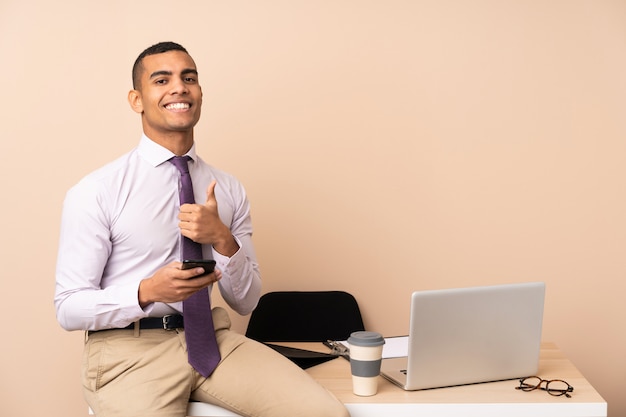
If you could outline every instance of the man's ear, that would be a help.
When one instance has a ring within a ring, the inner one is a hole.
[[[143,105],[142,101],[141,94],[138,90],[130,90],[128,94],[128,101],[131,107],[135,112],[140,114],[143,113]]]

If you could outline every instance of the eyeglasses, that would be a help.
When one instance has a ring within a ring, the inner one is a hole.
[[[551,395],[556,396],[561,396],[565,395],[567,398],[571,398],[570,392],[571,392],[575,389],[565,381],[557,379],[551,380],[546,380],[536,376],[531,376],[520,379],[520,386],[515,388],[516,389],[528,392],[536,389],[540,389],[546,391]],[[544,382],[546,383],[545,387],[541,386]]]

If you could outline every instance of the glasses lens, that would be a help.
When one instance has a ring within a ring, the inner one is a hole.
[[[538,377],[532,376],[534,377],[528,377],[521,380],[520,381],[520,386],[519,388],[524,391],[530,391],[538,388],[542,381],[539,377]]]
[[[546,389],[550,394],[556,396],[560,396],[565,394],[569,391],[570,387],[569,386],[565,381],[559,380],[553,380],[548,382]]]

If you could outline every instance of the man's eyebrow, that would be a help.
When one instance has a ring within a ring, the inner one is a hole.
[[[170,71],[164,70],[154,71],[150,76],[150,79],[161,76],[171,76],[174,74]],[[199,72],[195,69],[191,68],[187,69],[186,69],[181,72],[182,75],[193,74],[197,75],[198,73]]]
[[[167,76],[171,76],[172,74],[172,72],[171,71],[161,70],[160,71],[156,71],[154,72],[150,75],[150,79],[160,76],[166,75]]]

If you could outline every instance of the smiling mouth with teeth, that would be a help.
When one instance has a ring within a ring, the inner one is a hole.
[[[172,103],[165,106],[166,109],[171,110],[185,110],[190,108],[190,105],[187,103]]]

